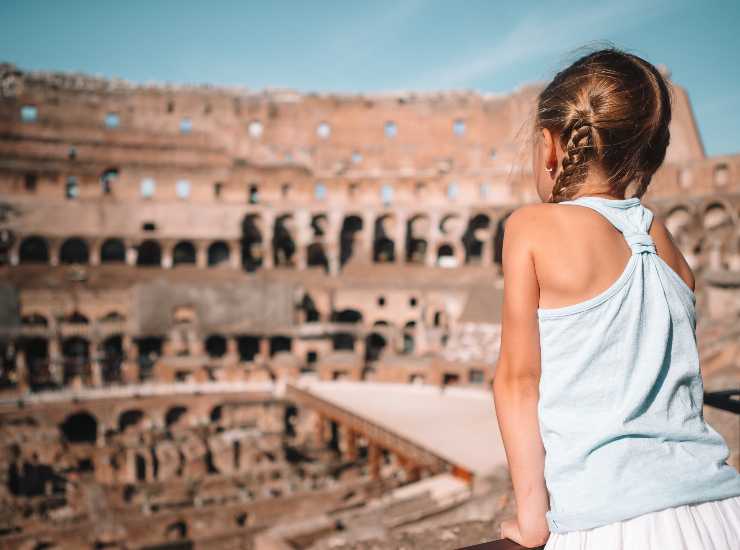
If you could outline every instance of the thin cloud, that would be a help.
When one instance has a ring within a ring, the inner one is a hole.
[[[327,37],[326,48],[330,51],[338,53],[345,52],[351,52],[357,56],[358,49],[369,43],[376,42],[384,42],[398,38],[409,24],[419,13],[425,4],[422,0],[407,0],[396,3],[392,10],[387,10],[380,12],[380,16],[368,19],[356,20],[336,31]]]
[[[541,11],[523,18],[493,47],[466,59],[421,75],[412,83],[417,87],[467,87],[482,77],[494,74],[511,66],[550,54],[554,51],[565,51],[583,44],[591,36],[608,34],[619,28],[623,29],[643,24],[649,18],[664,13],[675,5],[664,1],[647,5],[642,1],[603,4],[574,11],[561,10],[551,17]]]

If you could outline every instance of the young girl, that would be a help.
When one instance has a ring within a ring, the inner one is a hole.
[[[544,203],[519,207],[506,221],[503,249],[504,293],[501,350],[493,384],[495,408],[505,447],[517,504],[516,518],[502,522],[500,534],[530,548],[545,544],[545,550],[740,550],[740,473],[726,462],[730,452],[723,437],[703,419],[703,387],[697,351],[694,282],[692,272],[662,221],[640,202],[653,175],[663,161],[669,141],[671,102],[668,84],[653,64],[613,47],[587,54],[557,75],[538,97],[533,165],[538,194]]]

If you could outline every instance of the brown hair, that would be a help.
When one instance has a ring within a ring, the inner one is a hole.
[[[553,186],[551,202],[559,202],[573,197],[581,186],[591,166],[598,166],[607,177],[610,192],[620,197],[625,196],[627,187],[634,181],[638,185],[633,196],[640,197],[645,193],[653,174],[663,162],[670,137],[671,103],[670,87],[659,71],[650,63],[639,57],[614,47],[608,47],[583,56],[557,74],[538,96],[535,125],[537,129],[548,128],[563,147],[562,169]]]

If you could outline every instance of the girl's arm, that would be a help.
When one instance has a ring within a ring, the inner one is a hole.
[[[545,515],[549,508],[549,499],[544,478],[544,449],[540,434],[537,409],[539,397],[540,359],[539,330],[537,312],[539,301],[539,289],[532,253],[532,233],[542,212],[541,205],[527,205],[516,210],[510,215],[505,224],[502,259],[504,278],[504,289],[500,356],[494,373],[493,390],[495,409],[505,449],[517,505],[517,519],[523,545],[544,545],[550,535]]]

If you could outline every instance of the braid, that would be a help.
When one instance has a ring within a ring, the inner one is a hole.
[[[552,192],[552,201],[557,202],[565,200],[576,190],[577,186],[586,176],[588,172],[588,162],[595,157],[594,134],[594,129],[592,125],[579,117],[570,129],[570,136],[567,143],[562,160],[562,169],[556,180]]]

